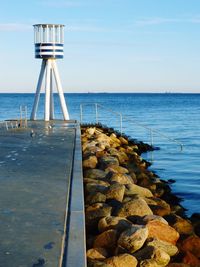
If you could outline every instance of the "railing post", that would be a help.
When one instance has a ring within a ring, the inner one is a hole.
[[[151,145],[153,148],[153,132],[154,131],[150,130],[151,138]]]
[[[98,124],[98,105],[99,104],[95,103],[95,108],[96,120],[96,124]]]
[[[120,114],[120,132],[122,136],[122,123],[123,117],[122,119],[122,114]]]
[[[82,123],[83,116],[82,111],[82,104],[80,104],[80,123]]]
[[[27,128],[28,127],[27,116],[27,106],[25,106],[25,127]]]

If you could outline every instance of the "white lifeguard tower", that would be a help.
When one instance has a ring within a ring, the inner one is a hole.
[[[41,90],[44,77],[45,75],[45,98],[44,121],[54,120],[54,111],[53,88],[53,76],[54,76],[57,89],[60,101],[62,111],[64,120],[69,120],[69,116],[66,104],[62,87],[56,62],[56,59],[61,59],[64,55],[64,25],[58,24],[35,24],[34,27],[35,59],[36,58],[42,59],[42,63],[38,81],[34,102],[30,119],[32,120],[36,120],[36,115],[38,107],[40,95]]]

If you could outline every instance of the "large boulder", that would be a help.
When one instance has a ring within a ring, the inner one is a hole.
[[[99,159],[100,168],[104,170],[105,169],[111,165],[119,165],[119,162],[117,158],[112,156],[104,156],[100,158]]]
[[[156,221],[160,221],[168,225],[168,222],[163,218],[159,216],[155,215],[147,215],[142,217],[140,216],[135,215],[135,216],[133,215],[131,216],[129,216],[126,218],[134,224],[145,225],[150,221],[154,220]]]
[[[126,185],[127,184],[133,184],[134,182],[131,176],[126,174],[117,173],[113,173],[113,174],[110,179],[111,182],[115,182]]]
[[[168,207],[164,207],[159,205],[149,205],[151,209],[152,210],[154,215],[163,216],[170,214],[171,210],[169,206],[169,209]]]
[[[190,265],[183,263],[170,263],[166,266],[169,267],[190,267]]]
[[[109,201],[111,199],[118,200],[116,201],[122,202],[124,195],[125,190],[125,186],[121,184],[117,183],[116,184],[112,184],[108,189],[106,193],[106,197]]]
[[[108,154],[107,153],[104,149],[100,149],[102,150],[97,151],[95,154],[98,159]]]
[[[145,224],[146,224],[151,221],[158,221],[162,222],[167,225],[168,225],[168,223],[163,217],[156,215],[147,215],[142,218],[144,223]]]
[[[110,250],[114,250],[116,246],[117,238],[117,231],[113,229],[111,229],[106,231],[105,231],[100,234],[97,236],[96,237],[94,241],[93,247],[96,248],[97,248],[101,247],[106,248]]]
[[[149,198],[147,199],[146,200],[146,201],[150,207],[153,212],[153,214],[160,216],[164,216],[170,214],[171,210],[170,205],[165,201],[159,198]]]
[[[121,143],[121,144],[126,145],[128,145],[128,140],[121,136],[120,135],[119,139]]]
[[[84,171],[84,176],[85,178],[98,179],[104,179],[106,177],[107,173],[102,170],[96,169],[89,169]]]
[[[95,141],[87,141],[83,143],[82,146],[82,150],[84,153],[87,149],[89,151],[93,149],[93,148],[97,148],[96,147],[97,142]]]
[[[146,240],[148,236],[148,228],[144,226],[134,225],[133,224],[130,228],[121,233],[121,234],[118,240],[118,245],[131,253],[133,253],[141,248]]]
[[[133,256],[129,254],[123,254],[116,256],[115,256],[107,259],[104,261],[113,267],[136,267],[137,265],[137,259]]]
[[[188,251],[192,253],[192,254],[198,258],[200,258],[200,238],[198,236],[194,235],[190,236],[182,242],[182,244],[181,249],[186,252]]]
[[[192,223],[194,230],[195,234],[199,236],[200,238],[200,213],[196,213],[192,214],[192,215],[190,219]]]
[[[100,153],[104,152],[104,151],[103,149],[98,147],[99,146],[93,145],[95,146],[87,147],[86,148],[83,152],[83,158],[84,160],[88,158],[90,156],[94,156]]]
[[[89,194],[98,192],[105,193],[107,191],[108,187],[108,186],[103,185],[94,183],[88,183],[84,186],[86,187],[84,188],[86,193]]]
[[[191,267],[199,267],[200,265],[200,260],[193,254],[189,251],[186,251],[183,259],[183,263],[187,264]]]
[[[117,213],[117,216],[121,217],[125,217],[135,215],[140,216],[151,215],[153,214],[151,210],[145,201],[145,200],[139,197],[137,197],[132,200],[122,204],[122,206]]]
[[[170,256],[164,251],[162,249],[151,246],[145,246],[144,248],[137,252],[133,254],[137,259],[140,263],[139,267],[140,266],[145,267],[158,267],[158,266],[162,267],[167,266],[170,260]]]
[[[86,208],[85,214],[86,222],[86,226],[90,228],[97,227],[98,223],[99,220],[104,217],[109,216],[111,215],[112,207],[109,206],[109,205],[102,203],[96,203]]]
[[[88,158],[83,160],[83,167],[85,168],[89,168],[93,169],[97,167],[96,166],[98,162],[97,157],[95,156],[89,156]]]
[[[178,252],[178,248],[174,245],[170,243],[157,239],[151,239],[147,240],[147,246],[152,246],[156,248],[159,248],[166,252],[169,256],[173,256],[177,254]]]
[[[107,149],[108,154],[111,156],[117,157],[117,156],[119,152],[120,151],[116,148],[110,147],[111,148]]]
[[[166,264],[162,265],[158,264],[156,260],[152,259],[147,259],[142,261],[141,261],[139,266],[142,267],[162,267],[166,266]]]
[[[111,147],[114,147],[115,148],[120,146],[121,144],[121,142],[120,141],[114,133],[113,132],[110,136],[110,143]]]
[[[92,259],[88,259],[87,263],[87,267],[112,267],[110,264],[106,263],[103,261],[96,260]]]
[[[88,135],[93,136],[96,130],[96,128],[94,127],[88,127],[88,129],[87,127],[85,131]]]
[[[153,182],[146,173],[142,171],[136,170],[136,173],[138,184],[139,185],[143,187],[145,187],[151,189],[152,189],[152,185],[154,190],[156,187]],[[136,167],[139,169],[139,166]]]
[[[131,196],[137,194],[141,196],[142,197],[153,197],[153,196],[152,192],[148,189],[137,185],[135,184],[127,184],[126,186],[125,195],[127,196]]]
[[[117,156],[120,164],[125,164],[129,159],[129,158],[126,153],[121,151],[122,152],[118,152]]]
[[[107,251],[103,248],[94,248],[87,250],[87,253],[86,254],[88,259],[100,260],[104,260],[107,256],[108,258],[108,254]]]
[[[180,235],[181,234],[189,235],[193,233],[193,227],[190,221],[186,219],[182,218],[179,216],[175,214],[171,214],[167,216],[165,216],[166,219],[173,228],[176,229],[177,233],[178,231]]]
[[[125,218],[112,216],[108,216],[101,219],[98,224],[98,228],[100,232],[102,232],[110,229],[114,229],[118,231],[119,232],[121,232],[132,226],[132,223],[126,219]]]
[[[110,136],[109,138],[106,134],[102,133],[98,133],[100,134],[97,134],[96,139],[96,143],[97,141],[98,145],[104,145],[106,147],[110,147]]]
[[[110,166],[106,168],[105,171],[105,172],[109,173],[110,172],[123,174],[127,174],[129,171],[125,168],[118,165],[113,165],[115,164],[111,165],[108,165]]]
[[[86,197],[85,203],[91,205],[95,203],[105,203],[106,201],[106,197],[103,193],[99,192],[94,192],[90,194]]]
[[[177,241],[179,238],[179,234],[175,229],[170,226],[165,224],[165,223],[158,221],[149,221],[147,225],[149,232],[149,237],[155,238],[172,244],[175,245]]]
[[[111,185],[107,182],[102,180],[101,180],[90,178],[84,178],[83,180],[84,184],[85,184],[89,183],[102,185],[107,187]]]

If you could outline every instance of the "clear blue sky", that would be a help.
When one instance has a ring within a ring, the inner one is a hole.
[[[0,48],[1,58],[0,71],[1,75],[0,82],[0,92],[34,92],[40,68],[41,60],[34,58],[33,33],[33,23],[60,23],[65,24],[65,56],[63,60],[58,60],[58,66],[65,92],[95,92],[99,91],[118,92],[200,92],[200,0],[194,0],[61,0],[35,0],[29,1],[25,0],[1,1],[0,31],[1,37]]]

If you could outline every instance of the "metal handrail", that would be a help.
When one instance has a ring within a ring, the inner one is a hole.
[[[127,119],[125,120],[127,121],[143,128],[149,131],[150,131],[151,137],[151,145],[153,145],[153,133],[154,133],[167,139],[170,141],[175,143],[180,146],[182,152],[183,148],[183,144],[179,141],[166,135],[161,132],[150,127],[145,125],[138,122],[133,119],[130,119],[129,117],[122,115],[122,113],[111,110],[113,109],[108,108],[101,104],[97,103],[82,103],[84,104],[80,104],[80,118],[81,118],[80,122],[82,123],[83,117],[83,106],[94,105],[95,107],[96,123],[100,122],[99,121],[98,111],[98,107],[100,107],[107,111],[120,117],[120,132],[122,135],[123,125],[123,119]]]
[[[18,120],[7,120],[5,121],[0,121],[0,125],[4,125],[2,126],[5,127],[6,131],[8,131],[10,127],[10,129],[18,128]]]

